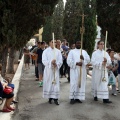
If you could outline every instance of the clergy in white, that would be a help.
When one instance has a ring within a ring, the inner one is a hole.
[[[70,92],[69,99],[71,99],[70,102],[70,104],[74,104],[76,102],[82,103],[81,100],[85,100],[85,92],[86,78],[87,74],[86,73],[86,65],[90,62],[90,58],[86,51],[84,50],[82,50],[82,55],[80,55],[80,50],[81,52],[80,47],[81,43],[82,42],[78,41],[76,43],[76,48],[70,51],[68,55],[67,62],[67,63],[70,68]],[[81,87],[79,88],[80,72],[80,65],[82,68],[82,73],[81,71],[82,75],[81,73],[82,77],[81,82]],[[82,58],[82,63],[81,61]]]
[[[59,79],[59,70],[62,64],[62,56],[60,50],[59,50],[55,48],[54,49],[53,42],[52,40],[50,43],[50,47],[48,47],[48,48],[44,50],[42,57],[42,62],[44,65],[45,66],[43,78],[43,96],[44,98],[48,98],[49,100],[50,105],[52,102],[53,99],[55,103],[57,106],[59,103],[58,104],[58,99],[60,96],[60,87],[59,82],[60,84]],[[54,80],[54,85],[53,83]]]
[[[110,57],[107,52],[106,53],[103,49],[104,47],[104,43],[103,41],[99,41],[98,44],[98,48],[97,50],[93,52],[91,60],[92,66],[93,64],[92,79],[92,95],[94,96],[94,100],[97,101],[98,101],[98,97],[99,98],[103,99],[103,103],[111,103],[111,101],[109,101],[109,97],[108,84],[108,73],[107,68],[109,68],[109,66],[111,63]],[[103,81],[103,79],[105,76],[106,81]],[[104,75],[104,71],[105,69],[105,73]]]

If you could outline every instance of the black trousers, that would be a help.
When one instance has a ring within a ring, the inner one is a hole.
[[[63,75],[66,75],[68,67],[67,63],[67,59],[64,59],[63,62]]]
[[[0,97],[4,96],[3,95],[3,87],[0,81]]]
[[[63,76],[63,63],[60,69],[60,75]]]

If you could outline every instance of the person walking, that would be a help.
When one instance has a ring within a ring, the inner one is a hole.
[[[55,44],[53,40],[51,40],[50,43],[50,47],[49,47],[43,51],[42,58],[42,63],[43,63],[45,67],[43,77],[43,98],[47,98],[49,99],[49,103],[52,104],[53,99],[55,101],[53,102],[57,105],[59,105],[59,101],[58,100],[60,96],[60,87],[59,83],[60,85],[59,78],[59,70],[62,64],[62,58],[61,51],[57,49],[56,49],[54,44]]]
[[[92,94],[94,97],[94,101],[98,101],[98,97],[99,98],[103,99],[103,103],[112,103],[109,99],[108,83],[108,74],[107,67],[108,69],[111,63],[111,61],[110,57],[107,52],[103,50],[104,46],[104,41],[99,41],[98,44],[98,49],[92,53],[92,55],[91,62],[93,66],[92,77]],[[106,56],[104,58],[104,54],[105,52]],[[105,76],[105,82],[103,79]]]
[[[85,100],[85,94],[86,78],[87,74],[86,73],[86,65],[90,62],[90,58],[86,51],[84,50],[82,50],[82,55],[80,55],[80,51],[81,43],[82,42],[78,41],[76,43],[76,48],[70,51],[67,58],[67,63],[70,68],[70,93],[69,97],[70,101],[70,104],[74,104],[75,102],[82,103],[81,99],[82,100]],[[78,85],[80,78],[81,76],[81,87],[79,87],[79,83]],[[80,66],[82,70],[81,74],[80,72]]]

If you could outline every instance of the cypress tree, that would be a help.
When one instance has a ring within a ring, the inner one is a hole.
[[[102,36],[105,36],[106,30],[108,31],[108,41],[112,48],[116,51],[120,52],[119,46],[120,44],[120,0],[97,0],[97,7],[98,23],[99,25],[102,29]],[[104,39],[104,38],[105,37],[101,38]]]
[[[85,29],[84,38],[83,37],[84,44],[83,49],[86,49],[91,56],[92,50],[93,52],[95,42],[96,34],[96,0],[80,0],[76,1],[72,0],[67,0],[66,7],[65,6],[64,23],[63,34],[66,39],[71,43],[72,43],[77,40],[81,40],[80,29],[82,21],[82,17],[79,15],[82,15],[83,11],[85,12],[83,13],[87,15],[87,17],[85,17],[84,25]],[[90,6],[91,4],[91,8]]]
[[[52,16],[47,16],[45,20],[46,20],[46,24],[44,26],[43,35],[42,33],[43,37],[43,40],[47,42],[52,39],[52,33],[53,31],[55,35],[55,39],[62,39],[63,37],[62,33],[63,31],[62,32],[63,24],[63,17],[64,5],[62,0],[59,0],[59,1],[55,8]]]
[[[64,9],[64,5],[63,0],[59,0],[59,1],[55,8],[53,15],[53,20],[52,24],[53,22],[52,29],[53,30],[55,34],[55,38],[58,39],[62,39],[63,37],[63,17]]]
[[[46,16],[46,25],[45,23],[44,28],[42,36],[43,41],[48,42],[51,40],[52,40],[52,31],[53,33],[52,28],[52,16],[48,16],[47,18]]]
[[[66,40],[67,38],[67,42],[68,40],[70,44],[74,43],[78,34],[79,25],[79,21],[80,17],[79,16],[81,12],[81,8],[80,10],[81,4],[79,0],[78,1],[72,0],[67,0],[66,3],[64,14],[63,29],[63,35]]]
[[[85,17],[85,21],[84,25],[85,29],[84,37],[83,39],[84,43],[83,46],[84,44],[83,48],[90,54],[88,55],[91,55],[94,49],[96,36],[97,34],[96,29],[97,31],[96,18],[96,0],[81,0],[83,6],[81,7],[83,7],[82,10],[84,10],[84,14],[88,15]],[[81,18],[80,20],[80,27],[81,25]],[[78,34],[78,35],[82,36],[79,34]]]
[[[43,25],[45,20],[45,16],[49,16],[52,15],[54,8],[54,7],[58,0],[54,0],[50,2],[48,2],[45,0],[44,1],[43,3],[43,0],[20,0],[22,1],[15,0],[17,1],[9,0],[0,0],[0,48],[2,55],[2,59],[4,68],[2,73],[6,71],[6,64],[7,52],[8,48],[14,49],[18,49],[24,46],[31,37],[37,32],[41,25]],[[3,52],[4,48],[7,51]]]

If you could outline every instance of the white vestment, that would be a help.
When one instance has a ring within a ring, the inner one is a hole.
[[[43,51],[42,58],[42,62],[44,65],[45,66],[43,78],[43,97],[46,98],[54,98],[56,99],[60,97],[60,92],[59,94],[60,89],[59,82],[59,68],[61,67],[62,63],[62,56],[60,50],[59,50],[55,48],[55,50],[50,47],[48,48]],[[52,62],[53,59],[56,59],[57,68],[56,66],[55,71],[55,78],[56,84],[52,84],[52,82],[54,79],[54,68],[51,62]]]
[[[109,98],[108,83],[108,71],[106,67],[105,68],[105,75],[104,74],[104,65],[103,67],[102,63],[104,60],[104,50],[102,50],[102,51],[98,49],[99,50],[97,50],[94,52],[93,52],[91,60],[92,66],[93,64],[92,79],[92,94],[95,98],[96,97],[103,99],[107,99]],[[110,57],[106,51],[105,56],[106,60],[107,58],[107,62],[106,66],[110,65],[111,64],[111,60]],[[102,80],[104,76],[105,76],[106,79],[106,81],[102,81]]]
[[[68,55],[67,62],[68,66],[70,66],[70,93],[69,97],[70,99],[74,99],[85,100],[85,92],[86,78],[87,74],[86,76],[86,65],[90,62],[90,58],[86,51],[84,50],[82,50],[82,54],[84,58],[84,62],[82,59],[82,74],[81,85],[80,89],[78,83],[79,83],[80,77],[80,66],[77,66],[76,63],[79,62],[80,62],[80,49],[73,49],[75,50],[71,50]]]

